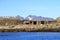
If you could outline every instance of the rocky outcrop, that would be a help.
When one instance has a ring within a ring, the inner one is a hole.
[[[57,17],[56,20],[59,24],[60,22],[60,17]]]

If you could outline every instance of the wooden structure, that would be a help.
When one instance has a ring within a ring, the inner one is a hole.
[[[24,24],[33,24],[31,25],[35,24],[33,25],[44,24],[49,24],[54,21],[43,20],[37,21],[30,20],[26,20],[25,19]]]

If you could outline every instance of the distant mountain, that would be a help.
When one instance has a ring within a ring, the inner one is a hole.
[[[20,20],[24,20],[24,18],[18,15],[15,17]]]
[[[25,20],[48,20],[53,21],[55,19],[47,17],[38,16],[32,15],[30,15],[26,17]]]
[[[40,16],[30,15],[28,16],[24,19],[25,18],[18,15],[15,17],[18,18],[20,20],[35,20],[33,21],[40,20],[48,20],[53,21],[54,19],[53,18],[45,17]]]

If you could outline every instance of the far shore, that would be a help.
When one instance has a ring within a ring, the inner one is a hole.
[[[16,25],[4,26],[0,26],[0,32],[60,32],[60,24],[47,24],[43,25],[45,24],[42,24],[38,25]]]

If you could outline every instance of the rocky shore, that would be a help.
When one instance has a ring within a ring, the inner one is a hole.
[[[60,24],[41,24],[39,25],[17,25],[5,26],[0,26],[0,32],[60,32]]]

